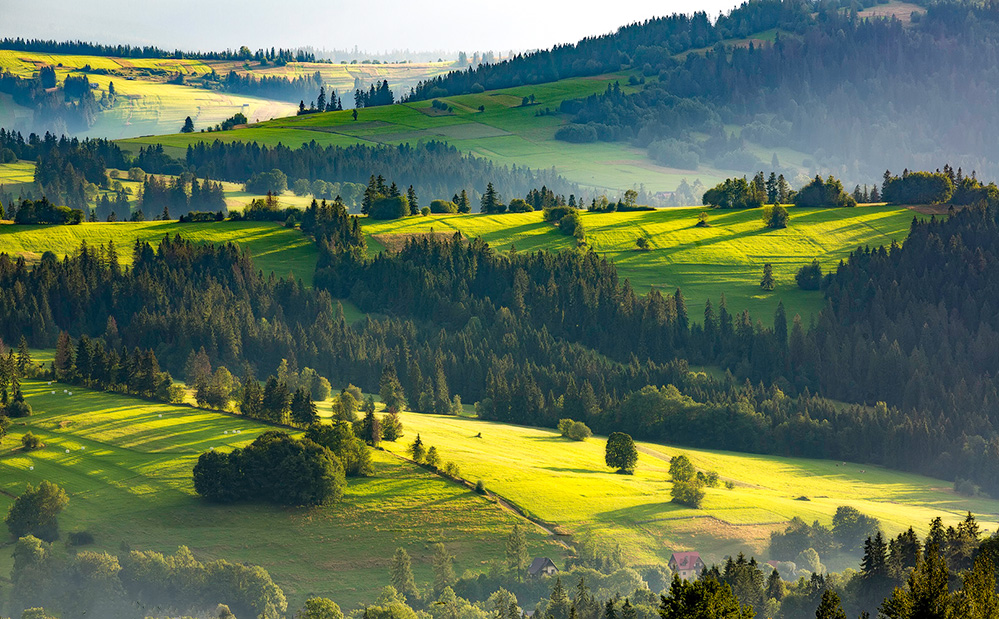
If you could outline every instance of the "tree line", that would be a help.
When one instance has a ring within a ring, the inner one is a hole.
[[[281,49],[270,48],[269,50],[262,49],[254,53],[244,46],[237,50],[201,52],[176,50],[170,51],[153,46],[135,46],[124,44],[101,44],[83,41],[63,41],[4,37],[0,42],[0,49],[35,52],[77,55],[87,55],[129,58],[163,58],[213,60],[238,60],[263,59],[283,62],[316,62],[314,54],[303,50]]]

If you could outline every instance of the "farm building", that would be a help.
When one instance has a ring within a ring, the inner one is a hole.
[[[705,566],[698,552],[694,551],[688,552],[677,552],[673,553],[669,561],[668,566],[673,573],[678,574],[683,580],[692,580],[697,579],[700,572]]]
[[[539,557],[534,559],[528,568],[528,574],[532,577],[550,576],[553,575],[559,571],[551,559],[546,557]]]

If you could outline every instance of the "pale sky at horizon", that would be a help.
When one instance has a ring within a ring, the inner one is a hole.
[[[360,2],[301,0],[293,4],[258,0],[65,0],[0,0],[0,37],[16,37],[90,41],[139,45],[155,45],[165,49],[214,50],[246,46],[255,49],[270,46],[292,48],[303,46],[332,49],[359,49],[372,52],[396,50],[503,51],[542,48],[609,32],[625,24],[667,14],[706,11],[711,18],[736,6],[735,0],[681,1],[624,0],[608,3],[577,3],[518,0],[485,3],[419,2],[396,0],[370,0]]]

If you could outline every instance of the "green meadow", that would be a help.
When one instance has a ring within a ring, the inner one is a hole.
[[[968,498],[953,493],[948,482],[860,464],[690,449],[639,442],[639,462],[634,475],[619,475],[604,465],[605,438],[595,436],[581,443],[562,438],[553,430],[486,422],[470,418],[403,413],[402,418],[408,437],[387,447],[401,455],[418,432],[426,446],[436,446],[444,459],[456,461],[467,480],[483,480],[485,488],[502,496],[534,518],[556,525],[569,534],[592,533],[599,543],[620,543],[628,563],[640,565],[665,564],[674,550],[698,550],[707,561],[718,561],[742,551],[765,559],[770,531],[781,529],[793,516],[829,525],[838,505],[849,505],[878,518],[884,531],[893,535],[912,525],[924,534],[931,519],[940,514],[949,525],[959,521],[970,509],[985,528],[995,532],[999,515],[999,500]],[[730,481],[734,488],[708,488],[702,509],[693,509],[670,503],[669,457],[685,452],[698,469],[718,472],[723,482]],[[822,557],[831,571],[857,567],[857,557]]]
[[[333,506],[311,509],[253,505],[210,505],[195,495],[190,473],[199,454],[211,448],[226,449],[245,445],[271,427],[235,416],[40,382],[25,382],[23,391],[36,414],[15,423],[0,449],[0,512],[4,513],[26,484],[47,479],[66,488],[71,502],[59,519],[63,532],[88,531],[95,535],[95,548],[119,553],[122,546],[168,552],[187,544],[199,558],[244,561],[264,566],[289,597],[289,609],[298,609],[309,595],[329,596],[348,609],[370,600],[389,582],[390,559],[397,546],[405,547],[413,557],[418,586],[425,587],[431,579],[432,544],[441,541],[456,557],[456,571],[486,571],[490,562],[503,560],[505,537],[519,518],[464,487],[441,478],[383,451],[373,452],[375,476],[350,480],[343,500]],[[531,552],[562,560],[562,550],[537,527],[528,530]],[[44,448],[26,453],[20,450],[20,438],[27,430],[42,438]],[[12,566],[12,545],[0,546],[0,574],[8,574]]]
[[[678,208],[626,213],[580,213],[589,247],[616,264],[620,277],[628,279],[640,295],[653,286],[669,291],[679,287],[683,290],[691,316],[697,321],[708,298],[716,305],[724,293],[730,312],[749,310],[752,316],[769,323],[779,300],[784,302],[789,318],[800,313],[805,323],[823,307],[822,292],[800,290],[793,278],[799,268],[818,258],[824,272],[829,272],[859,246],[887,246],[906,237],[914,212],[902,208],[885,206],[866,206],[853,209],[801,209],[790,206],[791,224],[784,230],[767,230],[761,220],[761,210],[708,210],[710,227],[695,227],[700,208]],[[543,220],[540,212],[521,214],[487,215],[436,215],[383,222],[363,221],[363,229],[369,239],[369,252],[383,250],[391,235],[459,232],[468,237],[479,237],[498,250],[507,251],[512,244],[519,251],[570,249],[574,241]],[[770,293],[759,287],[765,262],[772,263],[778,287]],[[648,237],[650,250],[638,251],[635,244],[638,236]]]
[[[355,78],[366,84],[387,79],[399,94],[420,82],[451,70],[450,63],[355,64],[349,65],[322,63],[290,63],[280,67],[240,61],[212,61],[166,58],[124,58],[0,50],[0,69],[25,78],[36,74],[41,66],[54,65],[59,82],[71,73],[80,73],[85,67],[110,72],[106,75],[88,73],[88,79],[99,86],[94,95],[99,100],[113,80],[118,97],[112,108],[102,111],[93,127],[80,135],[116,139],[178,132],[188,115],[193,119],[196,129],[211,127],[240,112],[253,122],[294,115],[298,107],[297,103],[213,91],[201,87],[200,78],[213,70],[224,75],[231,70],[260,77],[277,76],[292,78],[320,73],[328,87],[336,89],[343,99],[352,101]],[[0,98],[0,124],[11,125],[16,117],[30,116],[30,110],[16,106],[11,100]],[[175,72],[194,82],[184,85],[167,84],[166,79]]]
[[[294,147],[313,141],[323,145],[378,144],[394,145],[429,140],[446,141],[464,152],[469,152],[501,164],[544,169],[555,167],[559,173],[571,181],[615,195],[628,189],[643,186],[650,191],[673,191],[684,177],[691,182],[698,177],[707,187],[716,184],[734,172],[705,167],[695,171],[667,168],[654,164],[643,150],[621,142],[609,143],[572,144],[555,140],[553,135],[566,119],[559,114],[537,115],[547,108],[557,110],[562,101],[603,92],[610,83],[619,82],[627,93],[639,88],[628,84],[629,71],[612,74],[442,98],[454,111],[443,114],[431,107],[430,100],[360,110],[358,120],[354,122],[350,111],[289,117],[261,123],[220,135],[184,134],[136,138],[122,141],[122,146],[134,150],[149,144],[162,144],[170,155],[181,157],[189,144],[206,140],[242,141]],[[801,158],[789,151],[780,155],[782,161]],[[536,104],[523,106],[522,99],[535,95]],[[769,161],[772,153],[766,152],[764,160]]]
[[[179,234],[195,242],[206,243],[236,243],[246,248],[254,259],[255,265],[267,275],[272,272],[281,277],[291,274],[311,286],[318,255],[316,245],[298,231],[286,228],[279,223],[259,222],[239,222],[182,224],[175,221],[152,221],[148,222],[84,223],[73,226],[57,226],[0,224],[0,251],[15,256],[23,256],[29,262],[37,261],[45,251],[52,251],[60,258],[77,250],[83,241],[92,246],[115,242],[122,264],[131,264],[131,250],[136,240],[155,244],[166,235],[173,236]]]

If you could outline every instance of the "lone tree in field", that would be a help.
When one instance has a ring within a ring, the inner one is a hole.
[[[182,133],[193,133],[195,129],[194,124],[192,119],[189,115],[185,120],[184,124],[181,130]]]
[[[763,271],[763,276],[760,283],[761,289],[768,291],[774,291],[776,284],[773,274],[772,263],[765,263]]]
[[[619,432],[613,432],[608,438],[606,446],[605,461],[608,466],[617,469],[619,473],[632,474],[637,463],[638,453],[632,437],[627,434]]]
[[[648,239],[643,236],[641,236],[636,239],[636,246],[639,250],[643,251],[647,251],[650,247]]]
[[[56,540],[59,536],[57,517],[70,501],[66,492],[56,484],[43,480],[36,488],[29,484],[24,493],[17,498],[7,514],[5,522],[10,532],[15,539],[30,535],[49,542]]]
[[[789,215],[787,209],[778,202],[771,207],[764,208],[764,222],[766,227],[772,229],[780,229],[787,228],[789,221]]]
[[[409,449],[413,462],[422,463],[426,455],[425,447],[418,433],[416,438]]]

